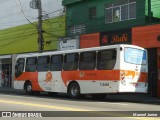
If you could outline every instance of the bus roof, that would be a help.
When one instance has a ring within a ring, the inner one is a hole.
[[[49,51],[40,53],[36,52],[38,53],[29,53],[19,54],[18,53],[17,58],[22,58],[29,57],[38,56],[51,55],[62,54],[69,53],[82,52],[96,50],[110,49],[114,48],[127,47],[133,47],[139,49],[145,49],[143,48],[138,46],[126,44],[118,44],[116,45],[111,45],[105,46],[93,47],[89,48],[77,49],[68,50],[62,51]]]

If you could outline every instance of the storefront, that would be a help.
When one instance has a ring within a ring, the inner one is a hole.
[[[132,30],[132,43],[133,45],[137,45],[142,47],[147,48],[148,52],[148,66],[149,64],[148,73],[149,73],[148,78],[149,87],[148,91],[152,96],[156,96],[160,97],[160,43],[159,39],[160,33],[160,24],[155,24],[157,25],[152,25],[140,27],[134,27]]]
[[[132,33],[131,29],[124,29],[126,30],[113,31],[107,32],[95,33],[80,35],[80,48],[84,48],[95,47],[108,45],[123,44],[132,44]]]
[[[100,33],[94,33],[90,34],[85,34],[80,36],[80,48],[87,48],[92,47],[96,47],[100,46],[100,41],[99,43],[100,37]]]
[[[132,44],[132,36],[131,29],[125,29],[123,30],[116,31],[102,32],[100,34],[100,44],[101,46],[108,45],[123,44]]]
[[[98,33],[86,34],[80,36],[80,48],[94,47],[99,46],[111,45],[118,44],[131,44],[143,47],[147,49],[148,51],[148,69],[148,81],[149,85],[148,89],[148,93],[153,96],[157,96],[160,97],[160,24],[156,25],[152,25],[140,27],[135,27],[131,29],[127,29],[116,31],[110,31]]]
[[[11,87],[12,85],[12,60],[11,55],[2,55],[4,56],[0,56],[0,87]]]

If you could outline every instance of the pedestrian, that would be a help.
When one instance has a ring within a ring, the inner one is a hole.
[[[5,87],[9,86],[8,85],[8,77],[7,70],[5,70],[5,78],[4,79],[5,83]]]
[[[2,82],[2,87],[6,86],[5,85],[5,71],[3,69],[1,74]]]

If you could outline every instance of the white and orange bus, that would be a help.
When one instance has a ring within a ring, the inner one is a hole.
[[[133,92],[140,93],[147,93],[147,75],[148,71],[147,60],[147,51],[141,47],[130,45],[111,45],[109,46],[105,46],[89,48],[63,51],[47,52],[42,53],[22,54],[17,56],[15,71],[15,75],[14,86],[15,89],[23,89],[26,93],[30,93],[38,91],[40,92],[42,91],[52,93],[68,93],[72,98],[76,98],[84,94],[90,94],[96,97],[104,97],[108,93],[119,93],[128,92],[135,93]]]

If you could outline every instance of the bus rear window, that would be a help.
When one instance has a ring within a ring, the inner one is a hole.
[[[146,51],[134,48],[125,48],[125,49],[124,53],[125,51],[124,58],[125,62],[133,64],[146,64],[147,62],[147,55]]]

